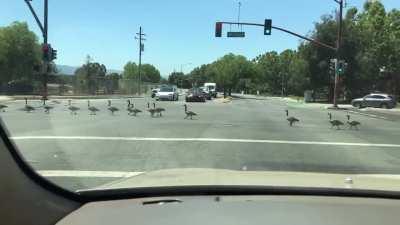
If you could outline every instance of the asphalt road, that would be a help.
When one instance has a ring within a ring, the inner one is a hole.
[[[359,114],[351,114],[351,120],[359,120],[362,124],[359,130],[349,130],[345,125],[342,130],[331,129],[326,109],[281,101],[277,99],[235,99],[229,103],[213,100],[206,103],[190,103],[188,109],[200,114],[192,120],[185,119],[183,102],[157,102],[157,107],[162,107],[166,109],[162,117],[152,118],[148,112],[141,113],[137,117],[129,116],[126,110],[126,99],[113,100],[112,104],[121,110],[113,115],[107,110],[107,99],[91,100],[91,105],[101,109],[96,115],[89,115],[86,100],[72,100],[73,105],[81,108],[77,115],[70,115],[64,99],[61,104],[47,103],[55,107],[49,114],[44,114],[40,101],[30,101],[29,104],[37,108],[34,112],[28,113],[20,110],[24,105],[24,101],[9,101],[7,111],[0,114],[18,148],[29,163],[37,170],[51,180],[69,189],[80,189],[89,188],[106,183],[121,177],[117,172],[144,172],[174,168],[216,168],[236,170],[256,170],[295,171],[338,173],[400,174],[400,127],[398,121],[381,119]],[[293,127],[289,126],[286,120],[285,108],[289,110],[290,115],[299,118],[301,122]],[[136,107],[145,110],[150,99],[132,99]],[[347,112],[343,111],[332,111],[334,119],[345,121]]]

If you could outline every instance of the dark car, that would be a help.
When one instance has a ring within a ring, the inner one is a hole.
[[[365,96],[362,98],[360,98],[352,100],[351,104],[355,107],[360,107],[358,108],[367,107],[371,107],[388,108],[392,108],[396,107],[396,101],[393,96],[386,94],[372,94]]]
[[[207,91],[204,87],[199,89],[201,90],[201,91],[204,96],[207,100],[211,100],[212,98],[212,96],[209,91]]]
[[[190,89],[187,94],[186,97],[186,102],[205,102],[206,100],[206,98],[201,89],[197,89],[198,88],[194,89]]]

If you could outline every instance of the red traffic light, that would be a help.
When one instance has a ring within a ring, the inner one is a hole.
[[[217,22],[216,24],[215,37],[222,37],[222,24],[223,26],[222,22]]]

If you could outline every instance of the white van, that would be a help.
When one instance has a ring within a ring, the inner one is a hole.
[[[217,88],[216,83],[206,83],[204,84],[204,88],[212,97],[216,98],[217,97],[217,93],[216,88]]]

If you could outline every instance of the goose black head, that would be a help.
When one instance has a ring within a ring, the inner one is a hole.
[[[350,119],[350,115],[349,114],[346,115],[347,117],[348,122]]]

